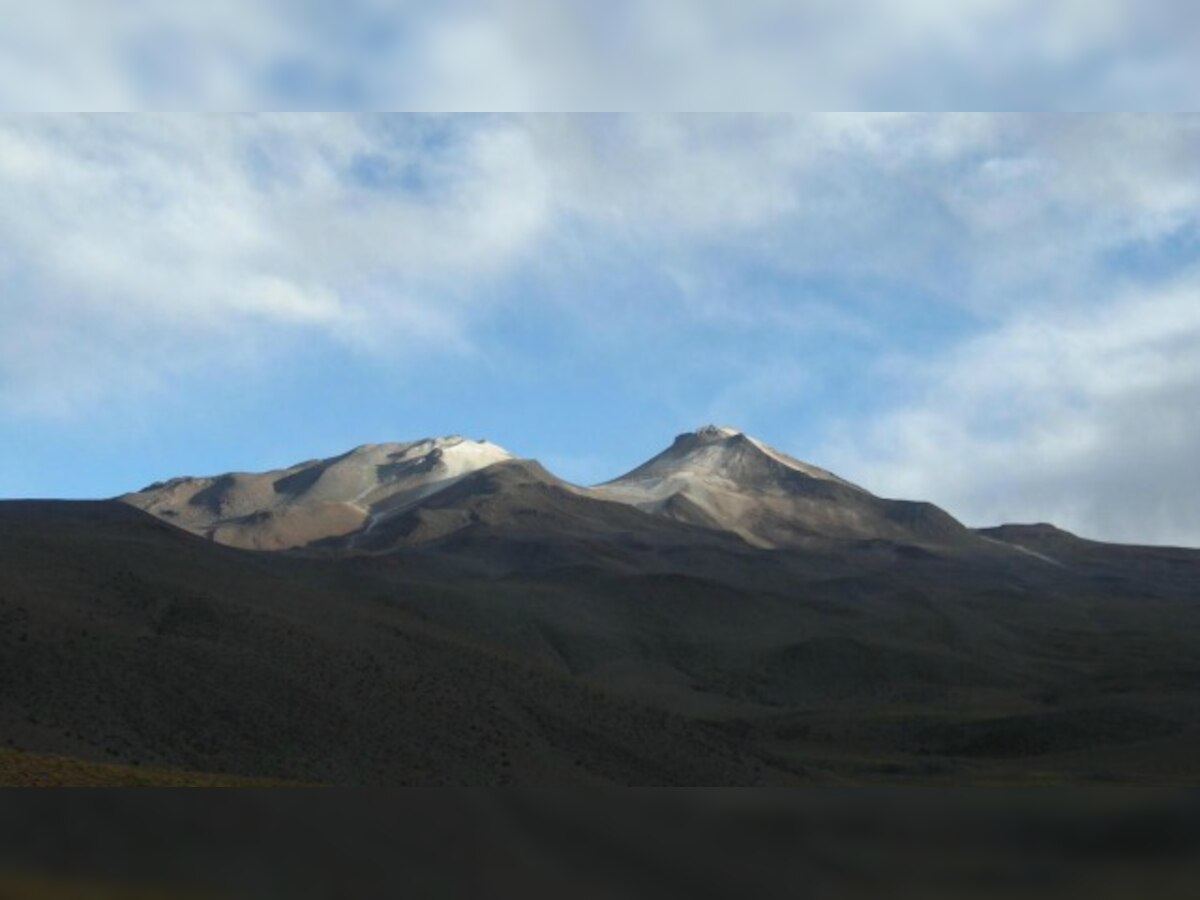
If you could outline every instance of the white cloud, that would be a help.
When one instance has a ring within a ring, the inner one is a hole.
[[[963,343],[943,358],[913,363],[914,369],[898,372],[915,396],[869,425],[845,423],[841,434],[823,449],[824,458],[837,459],[848,474],[887,495],[930,498],[976,525],[1010,521],[1051,521],[1094,538],[1200,545],[1200,468],[1195,463],[1200,433],[1200,279],[1194,276],[1165,286],[1134,291],[1086,311],[1018,317],[994,331]]]
[[[722,0],[619,0],[601,5],[580,0],[453,0],[434,5],[373,0],[212,0],[193,4],[157,0],[0,0],[0,108],[21,110],[184,109],[599,109],[792,110],[799,108],[1184,109],[1197,107],[1196,13],[1176,0],[1079,0],[1049,4],[1028,0],[924,0],[899,4],[846,0],[726,2]]]
[[[863,328],[871,310],[846,307],[846,296],[740,296],[729,266],[776,273],[779,278],[872,285],[873,303],[888,302],[890,293],[914,290],[1000,321],[1023,310],[1078,305],[1111,292],[1108,255],[1200,228],[1200,119],[1194,117],[784,116],[479,117],[463,118],[292,116],[9,117],[0,121],[0,272],[11,286],[2,299],[11,349],[2,362],[7,402],[38,395],[38,383],[56,384],[54,407],[71,405],[54,370],[64,358],[84,358],[81,343],[123,343],[153,333],[155,346],[172,346],[170,369],[200,358],[205,340],[253,344],[267,328],[316,329],[362,345],[470,347],[470,331],[493,276],[548,259],[568,259],[576,277],[620,262],[605,247],[635,246],[677,286],[683,314],[740,324],[763,318],[787,327]],[[681,312],[638,304],[621,309],[592,293],[609,328],[643,327]],[[582,226],[584,244],[571,245],[570,225]],[[15,360],[32,345],[43,349],[32,359]]]
[[[1195,17],[1172,0],[1088,0],[1051,4],[1025,0],[936,0],[899,4],[821,0],[802,4],[781,0],[729,3],[722,0],[660,0],[654,3],[618,2],[599,7],[581,0],[501,0],[482,5],[494,46],[506,46],[505,58],[514,60],[524,90],[513,99],[533,98],[540,108],[581,109],[794,110],[798,108],[1105,108],[1187,108],[1195,103],[1194,81],[1178,77],[1196,69],[1185,34],[1194,34]],[[488,76],[471,53],[448,54],[459,62],[457,83],[485,82]]]
[[[184,117],[48,118],[16,116],[0,121],[0,230],[0,309],[5,321],[0,370],[0,403],[10,408],[65,411],[78,399],[155,382],[146,372],[168,373],[211,362],[222,353],[268,351],[283,329],[322,329],[343,340],[368,344],[386,340],[394,351],[419,348],[432,336],[448,347],[466,342],[465,330],[482,298],[471,287],[517,260],[538,239],[547,217],[547,195],[524,134],[503,119],[456,122],[317,117]],[[97,366],[95,358],[119,346],[121,364]],[[436,154],[422,149],[422,141],[442,142]]]
[[[1107,254],[1132,244],[1160,241],[1200,223],[1200,171],[1192,163],[1200,153],[1200,118],[1193,116],[834,115],[539,117],[525,120],[560,207],[588,225],[598,224],[635,242],[660,242],[665,264],[686,274],[712,248],[797,277],[890,282],[992,316],[1033,301],[1059,303],[1090,295],[1109,275]]]

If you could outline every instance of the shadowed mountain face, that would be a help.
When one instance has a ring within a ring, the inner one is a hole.
[[[110,503],[0,502],[0,730],[19,751],[166,770],[327,783],[415,784],[762,784],[872,782],[996,783],[1200,781],[1200,551],[1104,545],[1046,526],[1009,526],[972,532],[932,505],[885,500],[728,428],[693,432],[624,478],[587,490],[488,444],[455,438],[368,447],[272,473],[172,480]]]
[[[483,468],[355,538],[352,545],[359,550],[383,552],[410,545],[463,554],[473,549],[476,560],[493,571],[544,569],[576,563],[602,561],[609,566],[641,565],[647,557],[679,555],[711,551],[739,554],[748,549],[735,535],[673,521],[662,521],[628,505],[596,499],[592,494],[556,479],[536,462],[514,459]],[[346,543],[336,538],[322,546],[337,553]]]

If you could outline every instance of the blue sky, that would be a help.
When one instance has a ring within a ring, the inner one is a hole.
[[[933,499],[972,524],[1048,519],[1096,537],[1200,544],[1200,415],[1200,118],[1184,116],[848,115],[686,116],[9,115],[0,119],[0,496],[108,496],[172,475],[274,467],[372,442],[454,433],[487,438],[581,483],[615,477],[702,422],[730,423],[886,495]]]

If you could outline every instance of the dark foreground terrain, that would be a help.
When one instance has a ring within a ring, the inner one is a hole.
[[[1117,782],[1191,784],[1200,781],[1200,552],[1098,545],[1045,526],[997,528],[940,548],[877,540],[848,540],[790,550],[760,550],[734,538],[598,502],[581,512],[544,493],[500,522],[483,506],[455,512],[469,525],[417,544],[355,555],[253,552],[217,545],[118,502],[0,502],[0,725],[9,783],[67,762],[122,784],[174,772],[184,782],[209,777],[328,784],[412,785],[579,784],[725,785],[826,783],[1041,784]],[[426,529],[448,512],[434,509],[396,528]]]
[[[1194,900],[1200,887],[1200,806],[1190,792],[1161,790],[819,789],[805,790],[447,790],[140,792],[9,792],[0,808],[0,896],[31,900],[335,900],[401,896],[722,900],[730,898],[852,898],[1076,900]]]

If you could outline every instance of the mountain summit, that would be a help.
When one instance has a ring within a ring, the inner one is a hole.
[[[367,444],[335,457],[304,462],[288,468],[261,473],[231,473],[213,477],[176,478],[119,498],[124,501],[214,541],[250,549],[278,550],[298,547],[329,539],[368,533],[383,521],[397,515],[474,472],[494,464],[515,459],[511,453],[490,442],[453,436],[399,443]]]
[[[680,521],[734,532],[753,545],[767,548],[802,545],[823,539],[885,539],[919,543],[967,538],[970,532],[945,512],[930,504],[881,499],[827,471],[796,459],[730,426],[706,425],[678,436],[670,447],[624,476],[593,488],[594,495]]]
[[[807,478],[839,483],[857,490],[862,490],[825,470],[793,458],[731,426],[705,425],[692,432],[679,435],[670,447],[621,478],[608,482],[607,486],[640,484],[645,488],[656,489],[660,492],[682,479],[715,479],[739,484],[743,487],[769,489],[777,487],[793,473],[799,473]]]

